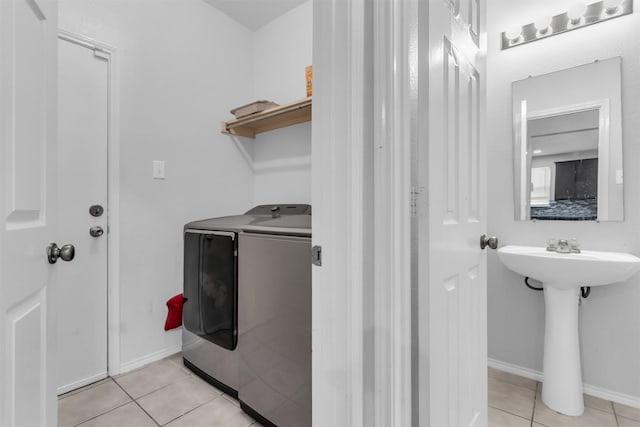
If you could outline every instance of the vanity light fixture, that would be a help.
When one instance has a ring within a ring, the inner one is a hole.
[[[623,2],[623,0],[604,0],[605,9],[605,13],[608,15],[615,15],[619,13],[620,11],[620,7]]]
[[[553,16],[547,15],[541,16],[534,22],[524,25],[511,27],[506,31],[502,33],[502,50],[576,29],[633,13],[633,0],[603,0],[587,5],[582,2],[575,3],[567,12]]]
[[[567,16],[569,20],[568,26],[571,28],[575,28],[576,27],[584,24],[584,16],[587,10],[587,5],[583,2],[578,2],[571,6],[567,12]]]
[[[509,43],[514,43],[518,42],[521,36],[522,32],[522,27],[520,26],[511,26],[505,33],[506,38],[508,39]]]
[[[537,31],[536,34],[538,38],[549,33],[553,32],[553,28],[551,26],[552,16],[548,14],[540,17],[533,23]]]

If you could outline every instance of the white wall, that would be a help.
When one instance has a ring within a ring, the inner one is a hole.
[[[253,36],[253,67],[254,87],[253,100],[265,99],[284,104],[304,98],[306,94],[305,67],[312,64],[312,27],[313,21],[312,2],[308,1],[257,30]],[[255,172],[254,181],[254,203],[311,203],[311,121],[290,127],[259,134],[254,141],[253,156]]]
[[[114,46],[118,49],[120,86],[120,258],[120,356],[123,367],[130,367],[148,358],[179,349],[181,343],[180,330],[165,332],[163,328],[166,312],[165,300],[182,291],[182,227],[186,222],[196,219],[233,214],[248,209],[253,203],[253,176],[251,167],[234,144],[219,132],[219,121],[229,116],[228,110],[253,98],[251,53],[253,33],[200,0],[147,0],[125,1],[101,0],[60,0],[60,27]],[[166,161],[166,180],[152,180],[151,175],[153,159]]]
[[[637,42],[640,38],[640,13],[613,20],[503,51],[499,50],[500,33],[512,25],[531,22],[542,13],[556,14],[566,11],[574,0],[495,0],[488,3],[488,157],[492,166],[488,171],[488,231],[500,238],[501,245],[512,244],[545,245],[548,237],[577,237],[583,248],[630,252],[640,256],[640,170],[637,166],[640,155],[640,68]],[[623,141],[625,176],[625,221],[612,223],[547,221],[529,222],[514,222],[514,207],[511,92],[511,82],[524,78],[620,55],[622,59],[622,81]],[[583,378],[586,384],[624,395],[640,404],[640,276],[637,275],[625,283],[595,288],[580,308],[580,331]],[[542,293],[527,289],[519,276],[504,269],[494,252],[489,255],[488,294],[489,358],[537,371],[542,369],[544,306]]]

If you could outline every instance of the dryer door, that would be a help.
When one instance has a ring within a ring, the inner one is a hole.
[[[196,230],[186,230],[184,236],[184,292],[183,323],[186,329],[197,335],[226,349],[234,350],[237,344],[237,244],[236,234],[231,232],[219,232]]]

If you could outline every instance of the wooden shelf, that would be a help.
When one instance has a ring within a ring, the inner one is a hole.
[[[221,132],[224,133],[254,138],[256,134],[304,122],[311,121],[312,102],[312,98],[308,97],[288,104],[276,107],[243,117],[225,122],[221,122]]]

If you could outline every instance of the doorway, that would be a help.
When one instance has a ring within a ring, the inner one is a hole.
[[[107,377],[112,372],[110,359],[112,339],[109,326],[114,311],[111,306],[114,302],[109,257],[113,240],[109,235],[112,230],[112,210],[110,192],[110,156],[112,151],[112,76],[111,51],[91,40],[61,31],[58,38],[58,133],[59,137],[58,156],[58,212],[60,220],[60,233],[75,244],[76,254],[74,262],[61,268],[56,279],[55,294],[58,324],[57,340],[58,344],[57,383],[58,395],[67,392]]]

